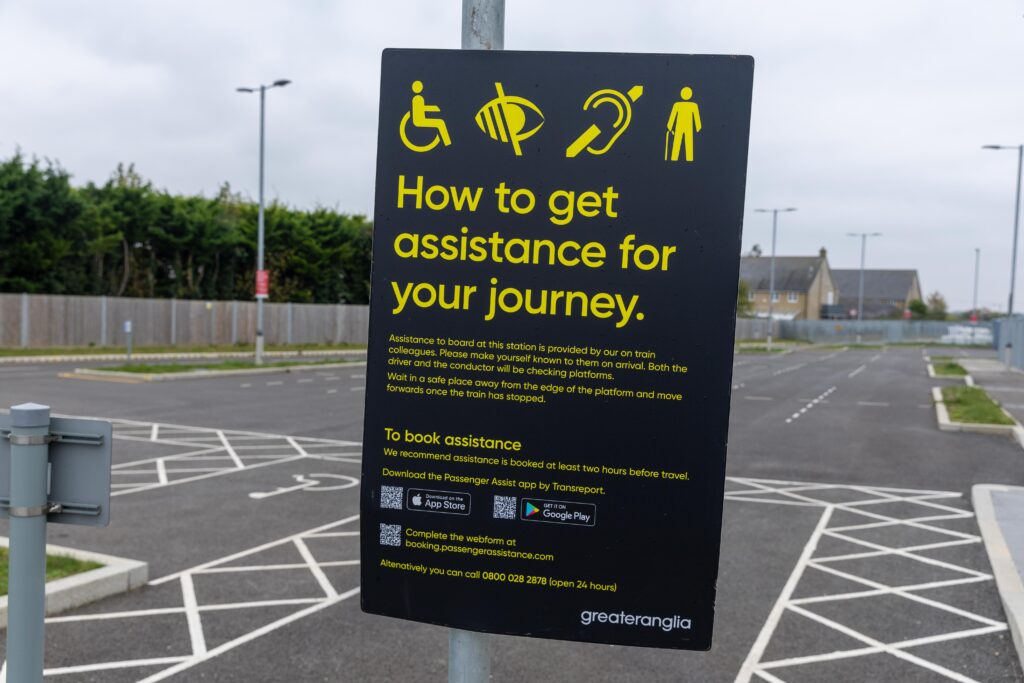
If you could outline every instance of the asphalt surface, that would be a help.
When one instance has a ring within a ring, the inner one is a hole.
[[[804,350],[784,355],[738,355],[735,366],[727,486],[715,645],[707,654],[503,637],[493,639],[493,681],[1023,681],[968,500],[973,483],[1024,484],[1024,450],[1005,437],[938,432],[929,389],[950,381],[929,379],[920,348]],[[358,487],[364,372],[362,367],[257,376],[131,384],[63,378],[70,365],[0,366],[0,406],[29,401],[49,404],[55,413],[115,419],[115,496],[109,529],[50,526],[50,542],[149,561],[151,585],[47,620],[47,681],[438,681],[446,677],[446,629],[361,614],[358,603]],[[985,351],[954,352],[988,357]]]

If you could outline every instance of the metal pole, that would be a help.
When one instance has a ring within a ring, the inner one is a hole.
[[[504,49],[505,0],[463,0],[461,49],[500,50]],[[449,629],[449,683],[488,683],[490,676],[490,640],[488,635],[459,629]]]
[[[132,348],[133,332],[132,323],[130,320],[125,323],[126,347],[126,351],[127,361],[130,362],[132,357]]]
[[[259,144],[259,193],[257,270],[261,272],[264,268],[264,135],[265,113],[265,99],[266,85],[260,85],[260,121]],[[255,355],[255,365],[262,365],[263,361],[264,343],[264,302],[262,297],[257,297],[257,321]]]
[[[858,322],[857,333],[857,342],[859,345],[862,341],[861,326],[862,328],[863,312],[864,280],[865,274],[865,263],[866,243],[867,233],[861,235],[862,243],[862,247],[860,271],[857,317]]]
[[[766,350],[771,353],[772,346],[773,304],[775,293],[775,269],[777,217],[778,210],[773,209],[772,247],[772,251],[770,263],[770,292],[768,306],[768,326]]]
[[[10,535],[7,648],[7,680],[19,683],[42,683],[43,674],[45,594],[48,457],[48,446],[45,437],[49,434],[50,410],[48,406],[29,403],[11,407],[10,509],[9,531]]]
[[[973,311],[975,316],[978,317],[978,290],[979,278],[980,256],[980,248],[975,248],[976,255],[975,264],[974,284],[973,301]]]
[[[1013,247],[1011,265],[1011,281],[1008,307],[1007,328],[1011,330],[1014,307],[1014,297],[1018,244],[1022,165],[1024,161],[1024,144],[1017,145],[1018,155],[1018,168],[1015,207]],[[1013,352],[1012,335],[1008,334],[1005,349],[1005,364],[1009,369],[1012,364]]]
[[[170,342],[171,346],[176,345],[176,337],[177,317],[176,312],[177,306],[177,302],[176,298],[171,298],[171,321]]]

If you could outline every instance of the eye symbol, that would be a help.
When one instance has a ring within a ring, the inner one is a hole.
[[[522,156],[520,142],[530,137],[540,129],[544,122],[543,114],[537,106],[525,98],[505,95],[501,82],[495,84],[497,96],[482,107],[476,115],[475,119],[480,129],[493,139],[512,143],[516,156]],[[539,121],[533,128],[526,130],[528,110],[536,114]]]

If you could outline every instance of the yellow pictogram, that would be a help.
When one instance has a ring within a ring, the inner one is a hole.
[[[693,94],[691,87],[683,87],[680,93],[682,101],[678,102],[673,105],[667,126],[665,145],[665,160],[679,161],[680,145],[685,142],[685,158],[686,162],[692,162],[694,157],[693,153],[694,137],[702,129],[698,104],[690,101]],[[670,151],[669,145],[670,137],[672,142]]]
[[[594,123],[578,137],[566,150],[566,157],[574,158],[585,149],[593,155],[601,155],[608,151],[629,125],[631,121],[631,102],[636,102],[643,93],[643,85],[634,85],[625,95],[619,91],[612,89],[602,89],[591,94],[585,102],[583,107],[585,111],[592,107],[595,109],[602,104],[609,103],[616,107],[618,113],[617,118],[612,127],[615,132],[604,146],[600,148],[595,148],[590,145],[603,131]]]
[[[537,106],[524,98],[516,96],[506,96],[501,83],[495,82],[497,97],[485,104],[477,113],[475,119],[480,129],[493,139],[512,143],[516,156],[522,156],[520,142],[529,138],[539,130],[544,122],[543,114]],[[540,119],[535,127],[524,131],[527,119],[527,109],[532,110]]]
[[[422,95],[423,83],[418,80],[413,82],[411,88],[414,94],[411,103],[411,108],[402,118],[399,131],[401,139],[407,148],[416,152],[427,152],[434,148],[439,142],[443,142],[444,146],[448,146],[452,143],[445,122],[440,118],[431,118],[426,115],[430,113],[440,113],[440,107],[435,105],[427,105]],[[417,145],[409,140],[406,130],[410,120],[415,128],[422,129],[432,129],[436,131],[432,140],[424,145]]]

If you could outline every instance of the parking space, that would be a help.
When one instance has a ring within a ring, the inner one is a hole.
[[[494,642],[494,680],[795,681],[933,680],[1017,681],[1021,676],[967,494],[973,482],[1024,484],[1023,450],[1008,438],[937,432],[922,351],[916,348],[801,350],[791,354],[736,357],[715,645],[710,653],[664,651],[503,637]],[[0,374],[0,404],[31,400],[50,404],[56,413],[113,418],[115,429],[114,499],[110,529],[50,527],[51,542],[147,560],[152,568],[148,587],[48,619],[47,681],[321,680],[424,681],[443,679],[447,645],[445,629],[365,615],[358,610],[358,489],[364,373],[363,368],[132,385],[68,381],[57,376],[67,368],[40,365]]]

